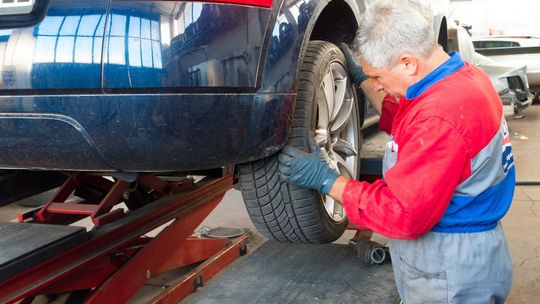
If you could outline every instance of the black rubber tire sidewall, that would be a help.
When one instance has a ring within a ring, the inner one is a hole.
[[[280,180],[277,164],[277,154],[264,159],[238,166],[238,171],[242,192],[248,213],[258,230],[269,239],[294,243],[329,243],[335,241],[342,235],[348,224],[347,218],[340,222],[336,222],[331,219],[324,207],[321,194],[313,190],[286,183]],[[310,41],[299,74],[297,95],[294,114],[286,145],[308,151],[307,136],[315,128],[317,109],[317,94],[323,94],[320,85],[322,78],[327,72],[332,62],[338,62],[346,69],[345,59],[338,47],[331,43],[323,41]],[[358,101],[355,89],[354,91],[356,118],[360,117]],[[359,131],[357,144],[360,150],[361,145],[360,122],[358,122]],[[358,158],[358,167],[360,162]]]

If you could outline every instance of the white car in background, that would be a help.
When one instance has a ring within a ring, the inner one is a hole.
[[[514,115],[521,116],[523,112],[532,102],[532,95],[530,94],[527,75],[527,64],[521,64],[501,63],[480,54],[476,52],[471,38],[466,30],[462,27],[448,29],[448,41],[449,51],[458,51],[461,55],[463,59],[485,71],[489,76],[503,103],[503,105],[510,106]]]
[[[497,35],[491,36],[479,36],[471,38],[475,49],[477,50],[480,49],[504,48],[513,47],[536,47],[540,46],[540,37],[530,36],[519,36]]]
[[[497,62],[504,62],[505,64],[520,65],[527,65],[527,75],[529,88],[534,95],[537,101],[540,97],[540,37],[530,36],[483,36],[481,37],[473,37],[472,39],[476,52],[477,52]]]

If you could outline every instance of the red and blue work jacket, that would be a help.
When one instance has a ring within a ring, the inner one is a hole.
[[[387,237],[399,239],[413,239],[429,231],[452,233],[479,232],[493,229],[508,210],[513,196],[515,185],[515,169],[508,129],[503,113],[502,103],[488,76],[482,71],[461,59],[458,53],[452,53],[448,60],[420,81],[408,88],[405,98],[400,98],[399,102],[391,96],[385,96],[382,107],[380,128],[390,134],[391,138],[387,145],[383,162],[384,178],[373,183],[361,182],[352,180],[347,183],[343,196],[343,204],[350,221],[360,227],[366,227]]]

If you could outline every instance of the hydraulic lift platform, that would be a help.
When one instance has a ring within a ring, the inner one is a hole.
[[[185,303],[209,304],[234,303],[258,303],[262,304],[273,303],[370,303],[389,303],[396,304],[400,302],[394,280],[391,264],[372,265],[362,262],[350,246],[339,244],[313,245],[294,245],[268,241],[248,256],[239,259],[229,266],[229,270],[215,278],[199,291],[186,298]]]
[[[205,179],[195,184],[192,179],[170,182],[149,175],[139,179],[136,187],[143,187],[145,194],[151,194],[155,201],[129,212],[113,206],[125,200],[132,184],[121,180],[112,181],[104,177],[85,174],[73,173],[44,206],[18,216],[21,223],[3,223],[0,228],[0,303],[31,303],[38,295],[64,294],[73,295],[66,301],[73,303],[126,303],[150,279],[161,273],[188,265],[199,264],[196,268],[192,269],[154,298],[151,303],[176,303],[206,281],[239,256],[246,253],[246,235],[233,238],[207,238],[193,237],[192,233],[222,199],[226,191],[232,187],[233,175]],[[83,228],[68,225],[89,216],[95,227],[88,232]],[[148,233],[160,227],[164,228],[154,237],[148,237]],[[79,191],[80,198],[70,198],[72,191]]]
[[[262,304],[301,303],[357,303],[361,304],[382,303],[399,303],[400,299],[397,290],[387,248],[370,240],[373,232],[358,230],[348,244],[305,245],[301,244],[289,244],[267,241],[248,256],[239,258],[230,265],[227,271],[217,276],[203,288],[186,298],[184,303],[205,304],[238,303]],[[386,139],[383,134],[376,134],[364,143],[361,160],[361,180],[372,182],[381,177],[384,146]],[[357,230],[352,225],[348,230]]]
[[[296,245],[267,242],[249,256],[239,259],[214,281],[207,281],[239,257],[247,253],[247,238],[245,234],[231,238],[208,238],[192,236],[193,232],[222,199],[226,191],[232,187],[233,175],[206,178],[196,184],[192,178],[176,181],[163,180],[151,175],[140,177],[135,183],[88,174],[68,173],[63,185],[43,206],[19,215],[19,223],[0,223],[0,303],[31,303],[40,295],[68,295],[66,303],[140,303],[132,298],[148,282],[161,274],[174,269],[185,269],[182,276],[162,286],[162,292],[141,303],[177,303],[183,299],[187,303],[271,303],[294,302],[353,303],[397,303],[399,299],[394,283],[390,264],[384,247],[370,241],[371,232],[358,231],[348,245]],[[377,178],[380,171],[380,159],[362,159],[363,177],[366,181]],[[114,207],[119,203],[128,201],[131,194],[146,203],[138,206],[132,200],[130,210]],[[90,218],[94,226],[90,231],[72,224],[84,218]],[[149,237],[148,233],[162,227],[155,237]]]
[[[373,232],[358,230],[348,244],[305,245],[299,244],[286,244],[268,241],[246,257],[242,257],[232,263],[224,273],[220,274],[205,286],[185,299],[185,303],[207,304],[238,303],[266,304],[271,303],[357,303],[361,304],[382,303],[399,303],[400,299],[398,294],[388,253],[385,247],[370,240]],[[380,178],[382,170],[382,160],[386,138],[382,133],[372,134],[363,145],[361,161],[361,180],[370,182]],[[348,227],[354,231],[356,227]]]

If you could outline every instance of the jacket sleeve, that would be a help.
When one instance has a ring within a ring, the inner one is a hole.
[[[437,117],[431,117],[407,127],[406,133],[401,137],[398,149],[398,158],[394,166],[386,172],[384,180],[378,180],[371,184],[352,180],[347,183],[342,198],[344,207],[351,222],[361,227],[366,227],[387,237],[399,239],[413,239],[429,231],[440,221],[446,210],[458,184],[470,175],[469,151],[462,137],[454,127],[445,121]]]
[[[387,134],[391,134],[393,121],[399,107],[399,102],[392,95],[388,94],[383,98],[381,109],[381,113],[379,123],[379,129],[387,133]]]

